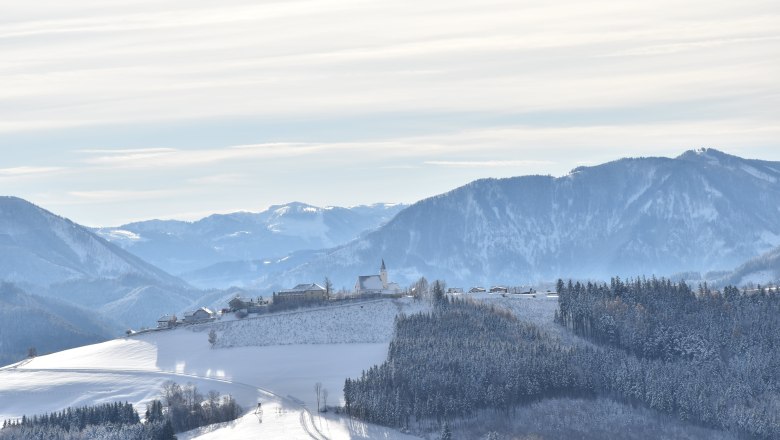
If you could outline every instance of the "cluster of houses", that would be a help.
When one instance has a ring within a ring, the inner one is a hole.
[[[230,300],[227,307],[218,312],[223,315],[234,312],[239,318],[251,314],[260,314],[267,313],[271,308],[280,309],[295,307],[304,304],[313,304],[322,303],[329,300],[331,292],[321,285],[314,283],[303,283],[291,288],[274,292],[272,302],[265,300],[261,297],[255,298],[244,298],[237,296]],[[405,292],[398,283],[389,281],[387,267],[382,259],[378,274],[364,275],[358,276],[354,287],[353,296],[360,297],[367,297],[389,295],[399,295]],[[195,310],[185,313],[184,318],[179,321],[175,315],[164,315],[157,322],[157,329],[167,329],[182,325],[194,324],[206,322],[216,319],[218,314],[205,307],[201,307]],[[493,286],[488,289],[476,286],[469,289],[467,293],[532,294],[536,292],[532,289],[526,291],[517,287]],[[447,290],[447,294],[464,294],[464,288],[452,287]]]
[[[237,296],[230,300],[228,307],[221,310],[220,314],[233,313],[246,315],[266,313],[271,305],[282,308],[307,303],[315,303],[328,301],[330,292],[324,287],[315,283],[297,284],[295,287],[274,292],[272,302],[267,301],[262,298],[248,299]],[[398,283],[389,281],[387,270],[384,260],[382,260],[378,274],[358,276],[354,290],[354,296],[391,295],[403,294],[403,290]],[[164,315],[157,322],[157,329],[167,329],[182,325],[201,323],[216,319],[218,314],[205,307],[185,313],[184,319],[178,320],[175,315]]]
[[[193,311],[189,311],[185,313],[183,319],[179,320],[175,314],[171,315],[163,315],[157,322],[157,328],[163,329],[168,328],[173,328],[179,325],[183,325],[207,322],[213,320],[216,316],[214,312],[205,307],[201,307]]]
[[[537,292],[533,289],[522,289],[518,287],[493,286],[488,289],[482,287],[477,286],[469,288],[468,293],[472,294],[477,293],[497,293],[502,294],[506,293],[521,294],[533,294]],[[449,294],[460,294],[464,293],[464,289],[455,287],[453,288],[449,288],[447,292]]]

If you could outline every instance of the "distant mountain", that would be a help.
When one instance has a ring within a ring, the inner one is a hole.
[[[708,281],[713,282],[718,286],[725,285],[745,286],[749,283],[764,285],[772,284],[777,285],[780,283],[780,246],[758,256],[750,259],[733,270],[718,278],[709,278]]]
[[[248,261],[281,258],[299,250],[329,248],[346,243],[367,231],[372,230],[387,222],[405,206],[397,204],[378,204],[348,208],[334,207],[321,208],[297,202],[272,207],[260,213],[242,212],[227,214],[216,214],[194,222],[152,220],[127,224],[117,227],[96,229],[97,234],[159,267],[172,273],[180,274],[194,271],[228,261]]]
[[[152,325],[161,312],[174,312],[189,305],[200,293],[183,281],[159,269],[99,237],[88,229],[16,197],[0,197],[0,280],[15,283],[39,294],[53,297],[93,310],[97,313],[111,313],[112,320],[127,325]],[[151,289],[155,292],[143,306],[142,311],[131,310],[126,307],[110,307],[131,294]]]
[[[229,286],[247,287],[256,285],[259,280],[269,279],[277,274],[298,266],[326,254],[327,250],[300,250],[280,258],[272,258],[260,260],[244,260],[220,262],[197,270],[183,273],[182,277],[192,284],[201,288],[221,288]],[[278,284],[274,284],[271,279],[270,283],[266,283],[263,290],[270,290],[291,287]],[[321,283],[322,279],[316,281]]]
[[[57,300],[28,294],[19,288],[9,283],[0,283],[0,367],[23,359],[27,354],[28,348],[35,347],[39,355],[102,341],[114,336],[118,331],[117,327],[103,320],[97,315]]]
[[[738,158],[710,148],[687,152],[675,158],[646,158],[624,159],[592,167],[579,167],[564,177],[538,176],[479,180],[442,195],[423,200],[401,211],[385,226],[309,262],[266,279],[291,285],[330,276],[337,285],[352,283],[357,274],[375,273],[382,257],[387,263],[391,278],[408,283],[420,276],[445,279],[452,285],[523,283],[565,277],[590,278],[677,273],[685,270],[704,272],[729,268],[780,244],[780,163]]]

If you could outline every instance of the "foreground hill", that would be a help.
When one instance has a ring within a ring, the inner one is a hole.
[[[176,274],[193,271],[227,261],[253,260],[274,257],[282,257],[298,250],[332,248],[356,238],[362,233],[376,228],[390,220],[405,205],[391,204],[379,204],[347,208],[337,207],[323,208],[297,202],[287,204],[273,206],[259,213],[245,212],[212,215],[194,222],[152,220],[133,223],[111,228],[102,228],[95,230],[99,235],[163,269]]]
[[[77,346],[99,342],[109,338],[119,330],[91,313],[59,301],[28,294],[15,286],[3,282],[0,286],[0,365],[16,362],[28,355],[28,348],[34,347],[39,354],[49,353]]]
[[[146,403],[160,396],[164,382],[193,383],[204,393],[213,390],[234,396],[247,412],[243,418],[223,426],[213,426],[179,435],[179,439],[202,438],[229,439],[260,438],[285,439],[319,439],[384,438],[390,440],[406,440],[414,438],[393,430],[334,415],[318,417],[313,386],[319,381],[330,394],[328,405],[341,405],[344,380],[386,357],[396,314],[403,312],[412,313],[427,307],[408,299],[383,300],[294,311],[235,320],[228,317],[214,323],[146,333],[64,351],[0,369],[0,420],[59,410],[69,406],[89,405],[119,400],[131,402],[141,414]],[[216,329],[218,343],[213,347],[209,345],[207,336],[210,329]],[[259,417],[252,412],[258,401],[262,402],[265,414]],[[350,325],[336,325],[340,322],[354,322]]]
[[[499,284],[554,279],[564,275],[585,278],[604,278],[612,275],[669,274],[685,270],[707,271],[734,267],[780,243],[780,163],[738,158],[712,149],[689,151],[675,158],[648,158],[624,159],[597,166],[577,168],[564,177],[538,176],[480,180],[444,194],[421,201],[400,212],[391,222],[376,231],[291,270],[275,280],[316,280],[327,274],[339,285],[353,283],[355,274],[370,273],[381,256],[386,260],[392,278],[407,283],[422,275],[446,279],[452,284]]]
[[[0,197],[0,280],[12,282],[40,295],[49,296],[103,313],[111,313],[112,319],[127,325],[147,325],[164,312],[187,307],[199,293],[183,281],[161,270],[99,237],[90,230],[21,199],[14,197]],[[142,307],[124,307],[129,296],[143,296],[145,301]]]

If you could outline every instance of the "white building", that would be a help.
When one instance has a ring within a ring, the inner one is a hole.
[[[364,275],[358,277],[355,287],[355,293],[360,294],[397,294],[402,293],[401,287],[396,283],[388,281],[388,277],[385,263],[383,259],[382,261],[379,275]]]

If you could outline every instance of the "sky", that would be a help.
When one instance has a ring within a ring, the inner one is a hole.
[[[0,21],[0,194],[19,196],[85,225],[104,226],[151,218],[196,219],[215,212],[256,211],[291,201],[342,206],[380,202],[412,202],[449,190],[479,178],[540,174],[563,175],[577,166],[592,165],[628,156],[676,156],[689,149],[709,146],[739,156],[780,161],[780,4],[775,0],[722,1],[464,0],[225,0],[218,2],[198,0],[32,0],[5,3]]]

